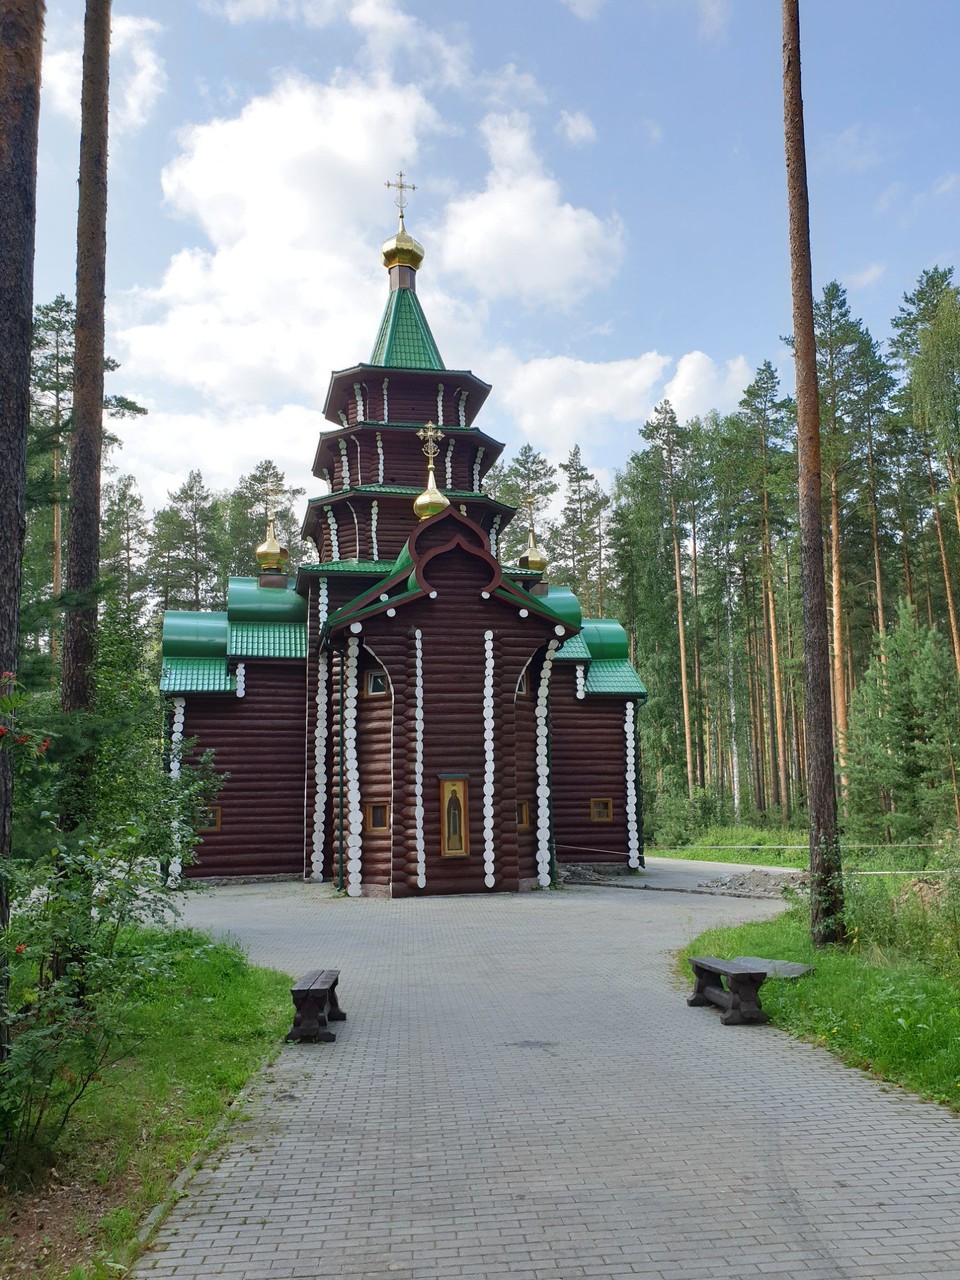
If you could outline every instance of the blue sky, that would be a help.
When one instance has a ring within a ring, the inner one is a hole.
[[[227,486],[267,455],[312,494],[322,486],[309,475],[329,372],[368,359],[388,287],[378,247],[396,226],[386,180],[402,167],[418,188],[409,198],[407,226],[427,248],[418,290],[448,368],[470,368],[495,386],[479,424],[514,449],[527,440],[558,462],[575,442],[605,482],[637,443],[637,429],[666,394],[682,415],[733,408],[757,364],[771,358],[791,386],[790,360],[779,338],[791,330],[782,129],[780,5],[771,0],[490,0],[482,5],[401,0],[114,0],[107,349],[122,362],[111,389],[141,399],[151,415],[124,428],[119,467],[136,475],[150,506],[198,465],[212,487]],[[960,6],[925,0],[800,0],[815,289],[836,277],[848,288],[852,309],[882,339],[902,297],[925,267],[955,265],[960,247],[960,122],[955,57],[960,40]],[[36,300],[73,290],[81,4],[48,4],[41,138]]]

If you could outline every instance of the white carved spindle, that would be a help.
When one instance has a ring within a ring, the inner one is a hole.
[[[333,511],[330,507],[326,507],[326,515],[330,534],[331,544],[331,559],[337,562],[340,558],[340,551],[337,525],[337,521]]]
[[[575,672],[576,678],[576,699],[582,700],[586,697],[585,684],[585,665],[581,663],[577,663]]]
[[[376,443],[378,462],[378,483],[382,485],[384,481],[384,457],[382,433],[376,432]]]
[[[382,383],[383,399],[383,422],[386,423],[389,421],[388,405],[388,385],[389,379],[385,378]]]
[[[477,453],[473,469],[473,491],[477,493],[480,489],[480,472],[481,464],[485,451],[482,446]]]
[[[491,629],[484,632],[484,645],[485,653],[483,703],[484,746],[483,829],[484,882],[487,888],[493,888],[495,884],[495,724],[494,681],[495,671],[494,634]]]
[[[444,383],[438,383],[437,400],[437,426],[441,428],[444,424],[443,415],[443,401]]]
[[[536,734],[537,808],[537,854],[538,882],[543,887],[550,886],[551,820],[550,771],[549,758],[549,684],[554,656],[561,641],[554,639],[548,645],[538,686],[535,712]]]
[[[498,559],[499,528],[502,521],[502,516],[498,514],[493,520],[490,532],[490,542],[491,554]]]
[[[422,889],[426,884],[423,791],[423,777],[424,699],[422,631],[417,629],[414,636],[415,654],[414,693],[414,835],[417,866],[417,886]]]
[[[374,561],[379,561],[378,531],[377,529],[378,515],[378,500],[373,500],[371,507],[371,528],[372,550],[372,557]]]
[[[362,422],[365,418],[363,397],[361,384],[357,382],[353,384],[355,396],[357,421]]]
[[[245,695],[245,664],[241,662],[237,664],[236,673],[236,698],[243,698]]]
[[[347,895],[353,897],[360,896],[362,881],[362,832],[363,818],[360,800],[359,769],[357,742],[358,659],[360,641],[356,636],[351,636],[347,644],[345,670],[344,703],[341,710],[346,788],[346,843]]]
[[[458,412],[459,424],[462,428],[466,426],[465,413],[465,405],[468,393],[461,391],[458,403]]]
[[[626,704],[624,729],[626,754],[626,814],[628,833],[628,860],[630,868],[637,869],[640,865],[640,838],[638,816],[635,723],[635,707],[633,701]]]
[[[315,776],[312,876],[313,880],[322,880],[322,869],[325,833],[325,813],[327,784],[326,765],[326,750],[328,733],[327,710],[327,696],[329,652],[322,652],[319,656],[317,669],[316,720],[314,743]],[[322,578],[319,585],[318,598],[318,627],[321,632],[328,616],[328,600],[329,590],[327,580]]]
[[[341,455],[341,489],[347,489],[351,487],[350,469],[349,462],[347,444],[345,439],[341,438],[338,443]]]
[[[452,458],[455,444],[455,440],[451,438],[449,441],[445,457],[446,488],[453,488],[452,469]]]

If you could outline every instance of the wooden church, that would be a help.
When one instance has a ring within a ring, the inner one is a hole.
[[[320,561],[289,576],[272,524],[257,554],[259,576],[230,579],[226,612],[168,612],[164,618],[162,688],[171,705],[170,769],[176,774],[185,740],[212,751],[225,780],[190,876],[265,876],[291,874],[332,881],[352,896],[508,891],[551,884],[558,861],[639,867],[642,854],[636,711],[647,695],[628,659],[627,636],[616,621],[583,619],[574,593],[545,582],[546,564],[530,531],[528,550],[515,567],[500,563],[497,539],[516,511],[484,494],[483,479],[503,448],[474,424],[491,388],[470,372],[446,369],[415,291],[424,249],[404,228],[402,186],[399,230],[382,246],[390,292],[370,361],[332,375],[313,470],[329,491],[309,502],[302,533],[316,544]]]

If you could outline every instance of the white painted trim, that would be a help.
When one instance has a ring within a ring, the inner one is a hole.
[[[483,457],[485,453],[485,448],[481,447],[478,451],[474,464],[473,471],[473,492],[479,492],[480,488],[480,468]]]
[[[342,460],[341,489],[348,489],[351,487],[350,474],[350,467],[346,440],[342,437],[338,442]]]
[[[441,428],[444,424],[443,419],[443,401],[444,383],[438,383],[437,402],[437,426]]]
[[[483,703],[484,741],[483,831],[484,883],[488,889],[495,888],[495,719],[494,688],[495,661],[494,650],[494,632],[488,629],[484,634],[484,647],[485,653]]]
[[[630,868],[637,869],[640,865],[640,841],[636,781],[635,707],[633,702],[626,703],[624,726],[626,754],[626,814],[628,833],[628,860]]]
[[[356,381],[353,385],[356,400],[357,418],[358,423],[365,420],[365,414],[361,384]]]
[[[537,853],[538,883],[545,888],[550,886],[551,800],[549,758],[549,684],[554,656],[559,646],[559,640],[553,639],[548,644],[538,687],[535,713],[536,731],[537,801]]]
[[[452,437],[449,441],[445,457],[445,463],[446,485],[448,489],[453,487],[452,472],[452,457],[455,445],[455,441]]]
[[[489,537],[490,541],[491,554],[496,558],[498,558],[499,527],[502,521],[502,515],[498,514],[494,519],[491,528]]]
[[[362,831],[363,817],[360,796],[359,767],[357,743],[358,657],[360,642],[356,636],[351,636],[347,642],[344,696],[344,704],[341,709],[346,795],[347,895],[353,897],[360,896],[362,881]]]
[[[329,651],[319,654],[316,699],[316,721],[314,741],[315,775],[314,820],[312,847],[312,880],[322,881],[323,846],[324,848],[327,781],[326,768],[326,750],[328,733],[327,702]],[[329,586],[324,578],[320,583],[318,595],[318,626],[321,632],[328,615]]]
[[[326,515],[331,537],[331,555],[333,561],[340,561],[339,537],[338,537],[337,522],[332,509],[327,506]]]
[[[382,436],[382,432],[376,432],[376,442],[378,462],[378,483],[382,485],[384,481],[384,456]],[[384,385],[386,388],[386,380]]]
[[[356,447],[357,457],[357,484],[363,484],[362,461],[361,442],[360,435],[358,434],[352,437]]]
[[[576,683],[576,697],[579,701],[585,699],[585,664],[579,663],[575,667]]]
[[[355,558],[360,561],[361,558],[359,526],[357,514],[351,502],[347,501],[346,504],[352,515],[355,528]]]
[[[182,696],[173,698],[173,712],[171,728],[169,775],[174,781],[180,777],[181,763],[181,750],[184,734],[185,708],[186,699]],[[180,882],[182,871],[182,861],[180,823],[175,819],[171,825],[171,856],[168,872],[168,883],[175,886]]]
[[[423,791],[424,692],[422,630],[416,629],[414,637],[415,659],[414,686],[414,836],[417,864],[417,886],[422,889],[426,886]]]
[[[465,415],[465,405],[468,393],[461,390],[458,405],[458,414],[459,424],[462,428],[466,426]]]
[[[344,427],[349,428],[349,422],[347,417],[343,410],[339,410],[338,412],[341,423]]]
[[[388,387],[389,379],[385,378],[382,383],[383,399],[383,422],[386,423],[389,421],[388,408]],[[378,432],[378,440],[380,438]]]
[[[236,698],[243,698],[245,695],[245,686],[246,682],[245,667],[245,663],[239,662],[236,669]]]
[[[372,550],[372,557],[375,562],[379,560],[379,553],[377,527],[378,517],[378,500],[374,499],[371,506],[371,528]]]

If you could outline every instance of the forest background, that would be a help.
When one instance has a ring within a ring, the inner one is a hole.
[[[527,541],[529,518],[549,561],[548,579],[576,590],[586,616],[616,616],[629,632],[634,660],[651,693],[640,719],[647,839],[662,847],[681,845],[718,822],[803,826],[805,762],[794,402],[781,392],[778,371],[767,360],[756,371],[735,413],[711,412],[681,423],[667,400],[658,405],[608,489],[602,488],[575,446],[558,469],[529,444],[489,471],[484,488],[520,511],[500,540],[501,558],[514,564]],[[831,281],[816,302],[834,718],[843,825],[847,840],[886,843],[929,842],[960,822],[958,770],[960,710],[960,633],[956,611],[960,559],[960,295],[949,269],[924,269],[881,341],[852,313],[843,286]],[[151,517],[131,475],[121,474],[109,441],[101,549],[106,592],[145,636],[147,660],[159,675],[159,619],[164,609],[221,609],[229,576],[254,572],[253,551],[264,535],[269,506],[295,565],[316,556],[299,535],[303,490],[291,488],[269,457],[227,491],[211,491],[195,469]],[[30,510],[25,561],[22,680],[35,689],[53,680],[59,645],[63,554],[62,482],[71,412],[73,306],[63,295],[36,308],[30,462]],[[114,395],[107,413],[126,417],[144,412],[131,401]]]

